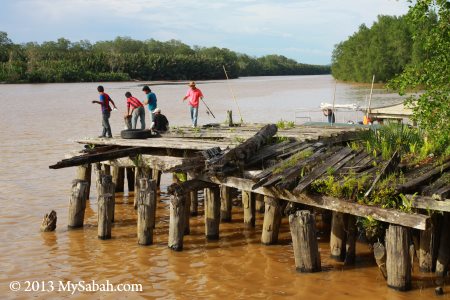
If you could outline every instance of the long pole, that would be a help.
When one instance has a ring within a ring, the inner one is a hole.
[[[366,113],[366,117],[368,118],[371,105],[371,102],[373,89],[375,77],[374,73],[373,75],[371,87],[369,98],[369,101]]]
[[[211,112],[211,114],[215,119],[215,116],[208,106],[207,106],[206,102],[202,99],[200,100],[202,101],[209,112],[210,114]]]
[[[239,106],[235,97],[232,89],[230,84],[229,83],[229,78],[227,74],[227,72],[224,65],[223,64],[223,69],[225,73],[227,81],[227,84],[230,90],[230,92],[237,106],[240,117],[241,124],[242,122],[243,124],[243,120],[241,112]]]
[[[332,109],[331,114],[332,114],[331,116],[331,120],[333,120],[333,115],[335,116],[334,112],[335,108],[335,102],[336,94],[337,80],[335,80],[334,92],[333,99]],[[331,124],[332,127],[334,125],[332,121]]]

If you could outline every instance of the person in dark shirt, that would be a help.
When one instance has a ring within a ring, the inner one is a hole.
[[[100,101],[93,100],[92,103],[99,104],[100,104],[102,113],[102,126],[103,128],[102,135],[99,136],[99,138],[106,138],[104,137],[112,138],[112,134],[111,129],[109,122],[111,108],[109,104],[111,102],[116,110],[116,106],[114,102],[110,97],[109,95],[104,92],[104,87],[100,85],[96,88],[99,93],[99,97]]]
[[[152,130],[159,133],[163,133],[167,131],[168,129],[169,123],[166,117],[162,114],[161,115],[161,110],[160,108],[156,108],[154,111],[155,116],[154,117],[154,121],[152,124]]]

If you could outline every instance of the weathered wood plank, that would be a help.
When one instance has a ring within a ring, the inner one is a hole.
[[[424,184],[425,183],[429,180],[445,171],[450,168],[450,162],[445,163],[445,164],[438,166],[434,168],[422,175],[412,179],[403,184],[397,185],[396,189],[399,193],[403,193],[411,191],[419,186]]]
[[[445,199],[441,201],[435,200],[434,198],[426,196],[421,196],[408,194],[404,196],[411,201],[411,206],[415,208],[440,211],[450,212],[450,199]]]
[[[398,152],[399,151],[395,151],[391,158],[386,162],[385,163],[378,174],[370,187],[366,192],[363,197],[368,197],[378,182],[380,180],[384,178],[396,169],[400,161],[400,156]]]
[[[228,186],[242,190],[246,190],[272,197],[321,208],[339,212],[348,213],[356,216],[365,217],[369,216],[377,220],[389,223],[396,224],[421,230],[425,230],[428,225],[429,216],[416,213],[411,214],[391,209],[386,209],[374,206],[361,205],[361,204],[350,202],[329,196],[319,195],[312,195],[300,194],[296,195],[286,190],[281,190],[272,187],[268,188],[260,187],[252,191],[253,182],[252,180],[234,177],[230,176],[225,178],[220,179],[215,177],[202,176],[201,180],[207,181]]]

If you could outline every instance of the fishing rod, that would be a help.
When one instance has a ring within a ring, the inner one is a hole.
[[[224,65],[223,64],[223,69],[225,73],[227,81],[227,84],[229,88],[231,94],[237,106],[240,117],[241,124],[242,122],[243,124],[243,120],[241,112],[238,104],[232,89],[229,83],[229,78],[227,74],[227,72]]]
[[[215,116],[206,103],[202,98],[200,98],[203,103],[207,109],[207,114],[209,112],[215,119]]]

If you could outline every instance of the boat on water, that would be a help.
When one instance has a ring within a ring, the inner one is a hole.
[[[328,123],[327,116],[327,111],[331,111],[335,117],[335,125],[366,125],[374,123],[382,124],[387,121],[393,121],[401,123],[411,123],[412,109],[405,106],[403,102],[393,104],[377,107],[362,107],[356,104],[341,104],[321,103],[319,108],[313,109],[315,108],[296,109],[294,112],[294,120],[296,124],[305,124],[303,125],[322,123]]]

